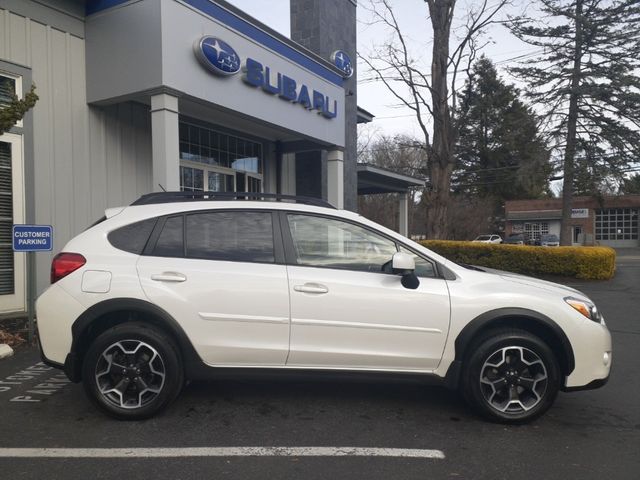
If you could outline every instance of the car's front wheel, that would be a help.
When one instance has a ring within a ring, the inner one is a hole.
[[[163,332],[149,325],[141,323],[125,323],[113,327],[100,335],[94,340],[86,354],[83,364],[83,383],[88,396],[105,412],[119,419],[134,420],[148,418],[162,410],[178,395],[184,382],[183,371],[178,350],[173,340]]]
[[[488,332],[471,346],[471,353],[467,359],[462,380],[462,388],[465,399],[485,417],[503,423],[524,423],[530,421],[543,414],[553,403],[560,387],[561,373],[555,356],[547,344],[541,339],[529,332],[517,329],[502,329]]]

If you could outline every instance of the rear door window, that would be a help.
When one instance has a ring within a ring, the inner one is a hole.
[[[275,263],[274,240],[274,234],[271,212],[227,211],[220,212],[207,212],[186,215],[186,257],[214,260],[246,262]]]

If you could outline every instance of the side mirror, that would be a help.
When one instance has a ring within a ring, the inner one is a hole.
[[[402,252],[396,252],[392,258],[392,267],[394,273],[403,274],[415,271],[415,261],[412,255]]]
[[[401,283],[406,289],[417,289],[420,284],[418,277],[415,274],[415,261],[412,255],[402,252],[397,252],[393,255],[392,262],[392,266],[393,272],[402,276]]]

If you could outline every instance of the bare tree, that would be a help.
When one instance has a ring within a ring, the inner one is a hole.
[[[380,135],[373,139],[365,134],[372,132],[370,130],[358,135],[358,162],[377,166],[410,176],[420,176],[419,172],[423,172],[426,161],[424,149],[420,148],[419,143],[415,138],[404,135],[390,136]],[[397,229],[399,224],[399,203],[398,194],[393,193],[379,194],[360,195],[358,211],[364,216],[392,229]],[[421,193],[412,188],[409,192],[409,233],[416,233],[416,227],[422,230],[418,224],[422,220],[418,218],[420,197]]]
[[[392,35],[389,41],[379,46],[369,55],[359,55],[377,79],[381,81],[400,103],[414,113],[422,134],[420,146],[426,150],[428,159],[426,173],[431,183],[424,196],[428,210],[427,237],[432,238],[445,238],[448,234],[448,220],[447,211],[449,203],[451,178],[455,162],[453,153],[456,140],[457,124],[463,119],[455,118],[457,93],[460,75],[467,72],[480,47],[479,37],[487,27],[495,22],[498,13],[510,0],[480,1],[465,12],[463,26],[452,33],[456,0],[426,0],[433,39],[431,69],[427,72],[414,57],[389,0],[370,0],[370,8],[375,22],[388,28]],[[427,115],[433,120],[431,127],[425,119]],[[455,38],[456,44],[451,45],[452,34]]]
[[[490,197],[471,196],[459,194],[453,194],[449,206],[448,215],[451,220],[450,234],[450,239],[455,240],[472,240],[482,234],[495,234],[500,232],[494,228],[494,223],[495,209],[494,200]]]

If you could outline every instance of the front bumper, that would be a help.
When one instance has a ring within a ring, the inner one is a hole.
[[[588,390],[592,390],[600,388],[606,385],[609,381],[610,375],[606,377],[601,379],[596,379],[586,385],[582,386],[570,387],[564,387],[561,391],[570,392],[583,391]]]
[[[612,343],[610,333],[604,324],[594,322],[586,320],[579,328],[579,335],[571,337],[570,341],[574,351],[575,367],[566,380],[563,390],[568,391],[584,390],[598,388],[606,384],[610,375],[612,360]]]

